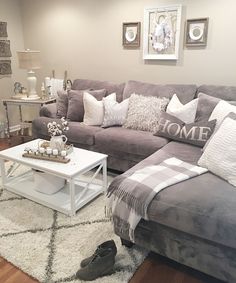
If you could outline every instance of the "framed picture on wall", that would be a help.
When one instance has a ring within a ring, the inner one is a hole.
[[[8,36],[7,33],[7,22],[0,22],[0,37],[7,37]]]
[[[153,8],[145,8],[144,13],[144,24],[143,45],[144,43],[143,58],[146,60],[177,60],[179,51],[179,44],[181,21],[181,17],[182,5],[172,5],[170,6],[159,7]]]
[[[207,45],[207,41],[208,27],[209,18],[200,18],[196,19],[190,19],[186,21],[185,43],[186,46],[205,46]]]
[[[128,23],[123,23],[123,34],[122,32],[123,46],[126,48],[130,48],[128,47],[136,48],[140,47],[140,35],[141,23],[139,22],[126,22]]]

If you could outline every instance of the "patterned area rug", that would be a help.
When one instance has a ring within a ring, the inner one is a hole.
[[[120,239],[114,234],[111,222],[104,216],[104,207],[105,201],[104,196],[101,196],[77,212],[76,216],[71,218],[53,210],[6,191],[0,188],[0,255],[25,272],[42,282],[48,283],[71,282],[82,282],[74,277],[79,268],[81,260],[88,256],[90,256],[99,244],[110,239],[114,239],[116,243],[118,251],[113,274],[93,281],[99,283],[128,282],[137,268],[143,261],[146,256],[147,252],[136,247],[131,249],[128,249],[120,245]]]

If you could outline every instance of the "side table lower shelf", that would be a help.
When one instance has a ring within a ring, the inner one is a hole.
[[[28,171],[28,172],[19,176],[13,178],[9,180],[4,184],[4,188],[7,190],[43,205],[61,212],[68,215],[72,215],[71,210],[71,199],[69,186],[69,182],[66,182],[66,185],[58,192],[54,194],[50,195],[38,192],[34,189],[35,185],[32,171]],[[104,192],[103,186],[98,184],[90,183],[86,191],[84,189],[88,182],[76,180],[74,181],[75,187],[75,195],[74,199],[75,203],[75,210],[77,211],[93,199],[100,194]]]

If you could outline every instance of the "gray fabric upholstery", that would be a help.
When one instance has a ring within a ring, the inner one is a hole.
[[[53,103],[45,105],[40,108],[39,115],[43,117],[56,118],[57,116],[57,105],[56,103]]]
[[[125,83],[115,83],[107,81],[103,81],[84,79],[75,79],[72,85],[72,90],[82,90],[91,89],[91,88],[95,90],[98,89],[106,89],[107,91],[107,95],[108,95],[114,92],[116,93],[117,100],[118,102],[122,101],[122,96]]]
[[[209,95],[214,97],[229,101],[236,101],[236,86],[226,86],[208,85],[202,85],[197,89],[197,93],[199,93],[201,92]]]
[[[138,226],[135,232],[135,238],[138,245],[139,245],[178,262],[220,279],[225,282],[232,283],[236,282],[235,262],[236,254],[236,250],[207,240],[205,240],[190,234],[150,221],[143,221]],[[224,283],[212,278],[201,279],[200,282],[211,283]]]
[[[134,156],[138,156],[140,161],[140,157],[144,158],[148,156],[162,147],[167,144],[168,140],[164,138],[158,137],[153,136],[152,133],[141,131],[131,130],[120,127],[112,127],[96,133],[95,137],[96,141],[96,149],[102,152],[106,152],[110,155],[115,157],[119,157],[124,159],[131,158],[126,154],[130,154]]]
[[[84,144],[87,145],[94,145],[95,143],[95,133],[104,130],[100,127],[91,126],[83,125],[82,123],[76,122],[69,122],[69,130],[68,130],[66,135],[70,143]],[[52,119],[44,117],[40,117],[35,119],[34,119],[32,127],[33,127],[33,132],[34,136],[38,137],[41,136],[47,136],[49,137],[47,129],[47,123],[53,121],[59,121],[59,119]]]
[[[150,96],[165,97],[170,98],[174,95],[172,94],[177,94],[181,102],[185,104],[193,99],[195,95],[197,89],[196,85],[179,85],[175,84],[161,85],[154,84],[136,81],[131,81],[127,82],[125,86],[123,95],[123,99],[130,97],[132,93],[140,94]]]
[[[198,100],[197,110],[196,114],[195,121],[204,121],[208,120],[213,110],[220,100],[220,99],[203,93],[199,93],[198,96],[199,99]]]

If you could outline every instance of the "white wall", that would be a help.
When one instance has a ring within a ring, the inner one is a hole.
[[[19,4],[18,0],[0,0],[0,21],[3,21],[7,22],[8,39],[10,40],[10,44],[12,55],[11,59],[12,75],[6,76],[7,77],[0,76],[0,99],[6,98],[10,98],[14,93],[14,82],[19,81],[25,84],[26,79],[26,75],[25,71],[18,68],[18,62],[17,58],[16,51],[24,49],[23,33],[22,26],[22,21]],[[15,108],[11,108],[9,113],[11,118],[11,123],[14,124],[17,122],[18,117],[18,113]],[[5,121],[5,112],[2,103],[0,103],[0,121]]]
[[[42,0],[38,1],[22,0],[22,9],[25,45],[28,48],[41,50],[43,67],[38,73],[41,78],[50,75],[52,68],[56,70],[57,77],[63,77],[64,70],[68,70],[69,78],[89,78],[111,80],[119,82],[134,79],[159,83],[183,83],[236,85],[236,78],[235,74],[236,62],[235,52],[236,48],[236,38],[233,33],[236,25],[236,1],[232,0],[225,1],[221,0],[177,0],[173,1],[165,0],[98,0]],[[138,50],[125,50],[122,46],[122,22],[141,21],[143,26],[143,7],[173,4],[183,4],[183,16],[180,46],[180,58],[177,62],[169,61],[153,61],[145,62],[142,58],[142,47]],[[198,48],[186,49],[183,42],[184,32],[184,23],[187,18],[209,17],[208,44],[206,48]]]

